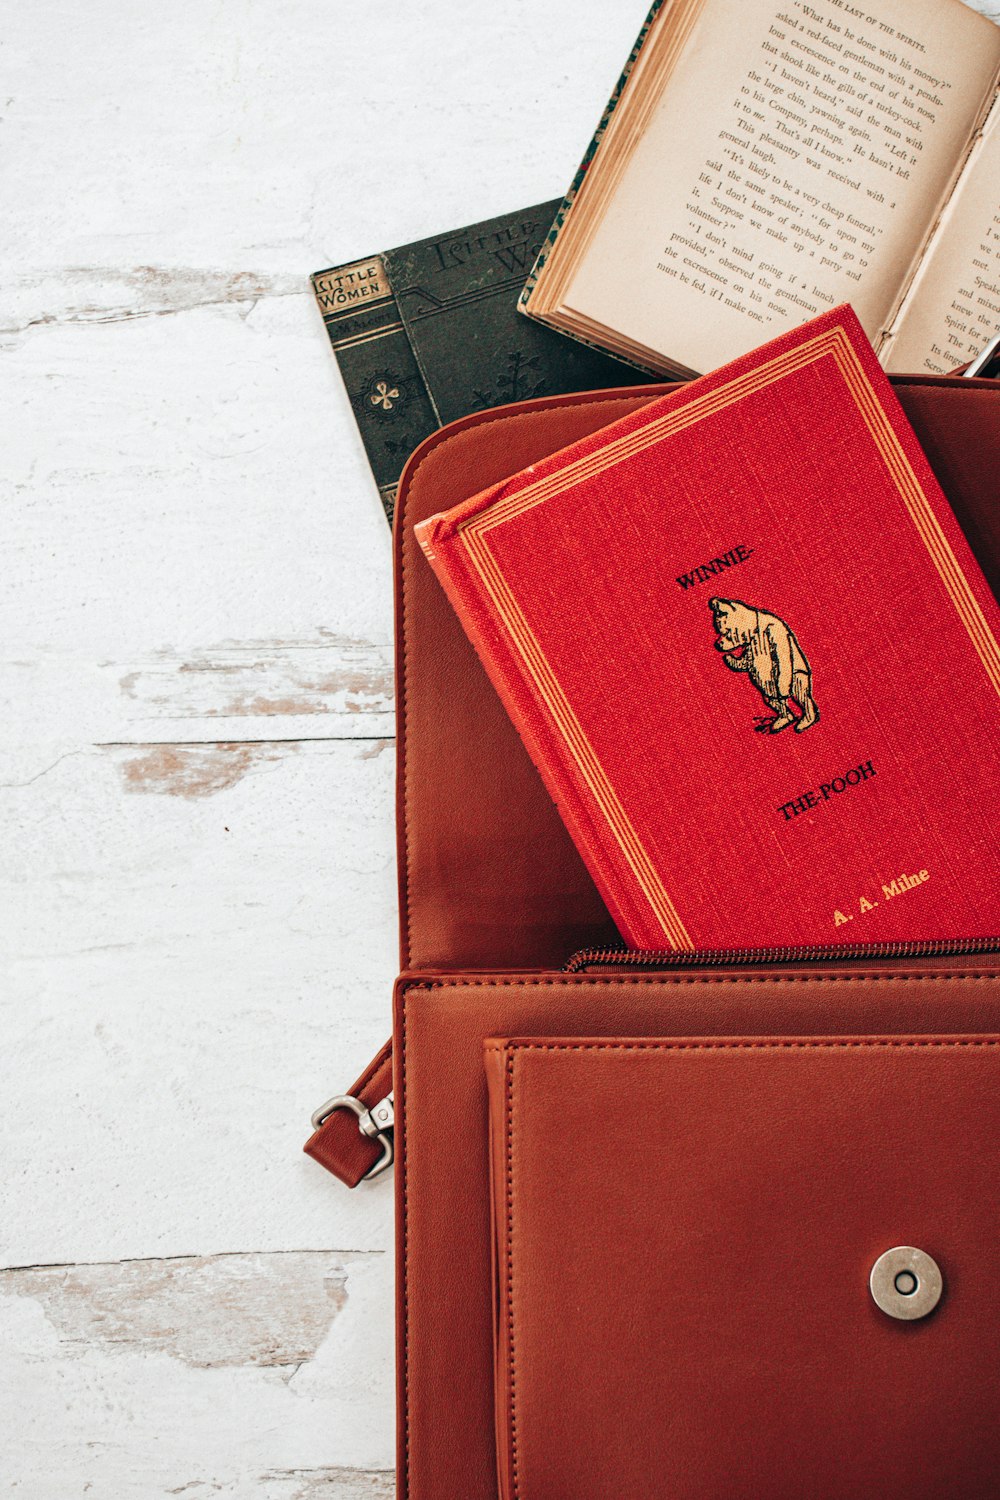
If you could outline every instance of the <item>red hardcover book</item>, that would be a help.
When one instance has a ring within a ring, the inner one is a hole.
[[[417,534],[628,943],[648,950],[990,936],[1000,929],[1000,858],[992,820],[999,772],[1000,615],[977,564],[851,308],[840,307],[418,526]]]

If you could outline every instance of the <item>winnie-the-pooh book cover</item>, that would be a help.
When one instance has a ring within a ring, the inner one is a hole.
[[[842,306],[417,527],[420,540],[628,943],[647,950],[988,936],[1000,926],[1000,854],[986,816],[1000,772],[1000,613],[934,474],[851,309]]]

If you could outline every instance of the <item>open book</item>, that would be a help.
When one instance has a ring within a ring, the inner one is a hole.
[[[974,356],[1000,328],[1000,28],[955,0],[657,0],[522,295],[522,312],[657,373],[684,374],[711,369],[844,300],[852,304],[886,369],[945,373]]]

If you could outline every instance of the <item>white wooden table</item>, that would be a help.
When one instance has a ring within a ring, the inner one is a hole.
[[[3,1005],[0,1423],[3,1487],[24,1500],[151,1500],[160,1496],[360,1500],[393,1494],[391,1184],[348,1193],[300,1153],[311,1108],[351,1079],[386,1034],[396,960],[389,536],[307,281],[309,271],[556,195],[568,180],[642,17],[645,0],[513,0],[495,9],[438,3],[361,9],[342,0],[180,0],[159,9],[106,0],[79,6],[6,3],[0,59],[0,198],[5,208],[0,281],[0,377],[6,416],[0,471],[4,533],[0,647]]]

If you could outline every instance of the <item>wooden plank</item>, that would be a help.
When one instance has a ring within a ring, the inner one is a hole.
[[[199,307],[236,305],[244,316],[251,306],[262,298],[304,295],[301,273],[280,274],[179,266],[138,266],[126,269],[113,265],[74,265],[59,269],[19,270],[5,280],[0,306],[3,318],[0,336],[12,336],[65,323],[106,323],[162,316]]]
[[[89,745],[279,741],[339,738],[386,739],[394,734],[392,645],[319,630],[312,638],[228,640],[181,649],[166,647],[129,660],[88,662],[71,653],[47,653],[31,670],[33,700],[30,710],[32,733],[0,750],[5,780],[25,780],[43,770],[62,753]],[[23,659],[0,661],[0,700],[17,709],[27,680]]]
[[[363,1500],[392,1495],[391,1256],[317,1253],[253,1254],[7,1271],[0,1276],[5,1375],[0,1387],[0,1417],[5,1435],[4,1478],[13,1493],[70,1500],[95,1493],[121,1500],[148,1500],[153,1495],[228,1496],[259,1500]]]
[[[134,739],[147,738],[155,727],[168,730],[172,738],[197,738],[200,733],[217,739],[234,731],[273,731],[275,718],[288,739],[341,737],[384,738],[394,730],[392,643],[372,643],[320,629],[317,641],[257,640],[221,643],[186,653],[183,658],[165,648],[117,678],[124,718],[135,716]]]
[[[310,298],[302,295],[269,301],[245,316],[226,303],[152,319],[37,329],[5,354],[6,371],[25,408],[6,445],[5,535],[12,565],[0,604],[0,699],[9,703],[15,731],[0,744],[0,780],[24,780],[79,745],[150,740],[290,739],[332,735],[383,736],[392,734],[392,615],[389,535],[357,441],[330,443],[331,414],[347,405]]]
[[[28,785],[0,789],[0,821],[18,835],[8,840],[0,876],[1,944],[8,977],[0,995],[6,1059],[4,1157],[8,1190],[0,1233],[0,1258],[14,1265],[233,1251],[325,1248],[385,1250],[391,1243],[391,1182],[349,1193],[301,1153],[311,1109],[349,1083],[389,1032],[391,986],[396,971],[393,746],[385,741],[342,740],[244,745],[134,746],[76,751]]]
[[[358,12],[309,0],[286,0],[279,12],[233,0],[178,0],[154,19],[112,0],[99,0],[79,14],[42,1],[11,13],[5,74],[5,197],[15,215],[3,251],[22,273],[93,266],[128,275],[143,267],[301,275],[322,267],[554,196],[565,186],[642,19],[645,0],[623,6],[559,0],[541,15],[532,0],[514,0],[485,19],[457,18],[453,5],[389,6]]]
[[[27,1267],[0,1272],[0,1294],[29,1298],[38,1304],[64,1345],[104,1347],[114,1352],[163,1352],[198,1370],[243,1367],[286,1369],[289,1378],[312,1358],[346,1303],[349,1258],[325,1252],[290,1252],[272,1255],[251,1254],[135,1260],[114,1263]]]

